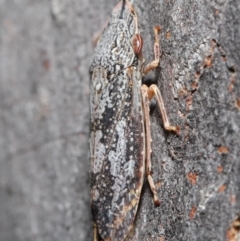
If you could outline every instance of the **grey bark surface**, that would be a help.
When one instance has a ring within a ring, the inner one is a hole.
[[[44,1],[22,0],[0,0],[0,7],[0,185],[0,241],[56,240],[87,241],[92,240],[92,232],[89,195],[88,127],[89,121],[89,84],[88,67],[94,51],[92,38],[95,33],[101,29],[117,1],[90,1],[84,0],[74,1],[54,0]],[[180,137],[164,131],[159,112],[153,102],[151,110],[153,149],[152,159],[154,180],[157,184],[161,205],[155,208],[147,181],[144,185],[140,204],[131,240],[192,240],[229,240],[234,241],[229,231],[232,222],[240,216],[240,66],[240,2],[236,0],[192,1],[155,1],[135,0],[134,5],[137,11],[144,43],[143,53],[147,63],[153,59],[153,27],[159,24],[162,28],[160,35],[162,53],[160,66],[150,78],[155,80],[161,90],[171,122],[180,126],[181,130]]]

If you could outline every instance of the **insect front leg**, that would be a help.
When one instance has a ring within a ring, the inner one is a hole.
[[[154,29],[155,42],[154,43],[154,56],[155,56],[154,60],[145,67],[143,73],[145,75],[150,71],[156,68],[157,67],[158,67],[160,59],[160,50],[159,37],[159,33],[161,29],[160,26],[155,26]]]

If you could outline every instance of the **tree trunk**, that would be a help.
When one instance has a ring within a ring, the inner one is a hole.
[[[3,0],[0,3],[0,21],[1,25],[0,46],[0,145],[1,149],[0,188],[0,240],[6,241],[49,240],[92,241],[92,229],[89,198],[88,155],[89,92],[89,81],[88,70],[93,51],[93,35],[102,28],[116,2],[87,0],[73,1],[55,0],[43,1],[23,0],[19,1]],[[240,216],[240,78],[239,72],[240,60],[240,2],[236,0],[192,1],[159,1],[135,0],[134,5],[137,12],[144,43],[143,53],[147,63],[153,59],[154,25],[160,25],[161,57],[160,67],[148,79],[154,79],[160,88],[171,123],[181,127],[180,136],[164,131],[159,111],[153,102],[151,109],[152,150],[153,176],[161,202],[160,207],[154,207],[151,192],[146,181],[144,185],[140,204],[135,224],[130,240],[172,240],[204,240],[237,241],[240,236],[237,221]]]

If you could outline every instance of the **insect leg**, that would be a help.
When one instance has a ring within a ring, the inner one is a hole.
[[[176,132],[176,134],[179,134],[180,129],[179,126],[174,126],[170,125],[164,104],[161,94],[161,93],[158,87],[154,84],[152,84],[147,90],[147,92],[149,100],[150,100],[155,96],[158,105],[162,116],[163,123],[165,130],[172,131]]]
[[[145,76],[149,71],[150,71],[156,68],[157,67],[158,67],[160,59],[160,49],[159,40],[159,36],[158,36],[161,29],[159,26],[155,26],[154,29],[155,40],[154,45],[154,55],[155,57],[153,61],[146,66],[143,72]]]
[[[148,180],[151,190],[153,194],[154,202],[155,205],[158,206],[160,205],[160,201],[158,198],[155,185],[153,181],[153,179],[151,175],[152,174],[151,169],[151,151],[152,153],[151,146],[151,141],[152,143],[150,128],[149,106],[148,89],[149,88],[145,85],[144,84],[141,88],[142,102],[143,100],[142,106],[143,104],[143,109],[145,118],[145,122],[146,138],[146,172]]]
[[[143,108],[145,119],[146,141],[146,171],[149,184],[152,192],[154,196],[154,202],[156,206],[160,205],[160,201],[158,198],[155,185],[153,181],[151,168],[151,141],[152,143],[150,128],[149,103],[149,101],[154,95],[156,98],[157,102],[159,106],[163,121],[164,127],[166,130],[175,132],[178,134],[179,130],[179,126],[170,126],[169,122],[160,91],[156,85],[152,85],[148,88],[146,85],[142,85],[141,90]]]
[[[143,87],[147,91],[148,99],[151,100],[154,95],[156,99],[162,116],[164,127],[165,129],[169,131],[173,131],[177,133],[178,135],[179,131],[179,127],[173,126],[171,126],[169,122],[164,104],[160,91],[157,86],[153,84],[148,88],[147,86]],[[155,40],[154,45],[154,51],[155,59],[145,67],[144,72],[144,74],[146,74],[150,71],[158,67],[160,59],[160,52],[159,37],[159,33],[161,29],[159,26],[155,26],[154,29]]]
[[[93,241],[99,241],[98,236],[98,231],[96,223],[93,223]]]

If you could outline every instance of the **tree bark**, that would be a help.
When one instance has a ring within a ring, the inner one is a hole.
[[[23,0],[19,1],[3,0],[0,3],[0,21],[1,25],[0,46],[0,117],[0,165],[0,240],[6,241],[49,240],[65,240],[88,241],[92,240],[92,229],[90,209],[88,168],[89,82],[88,70],[90,61],[93,55],[93,34],[101,30],[116,2],[86,0],[74,1],[55,0],[43,1]],[[143,53],[147,63],[153,59],[154,25],[160,25],[161,59],[160,66],[153,75],[147,76],[148,82],[154,80],[160,88],[171,123],[180,126],[181,130],[179,137],[163,130],[161,117],[156,105],[152,103],[151,110],[152,150],[153,176],[161,202],[160,207],[154,207],[151,192],[146,181],[143,188],[142,196],[135,224],[129,240],[184,240],[226,240],[235,241],[234,232],[239,232],[234,221],[240,217],[240,79],[239,71],[240,61],[240,2],[236,0],[192,1],[159,1],[135,0],[134,5],[137,12],[144,43]]]

